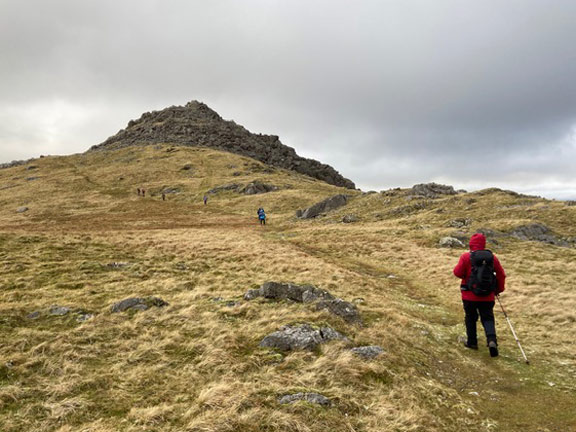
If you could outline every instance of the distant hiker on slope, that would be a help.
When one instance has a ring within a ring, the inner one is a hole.
[[[204,195],[203,199],[204,205],[206,205],[208,200],[208,196],[206,195]]]
[[[490,251],[485,249],[486,239],[483,234],[475,233],[469,241],[470,251],[462,254],[453,272],[455,276],[461,279],[461,292],[465,316],[467,340],[464,344],[467,348],[478,349],[477,332],[476,325],[479,315],[485,332],[491,357],[498,357],[496,330],[493,310],[495,303],[495,295],[504,291],[506,274],[497,257]]]
[[[257,212],[259,221],[260,221],[260,225],[266,225],[266,215],[264,209],[261,207],[260,207]]]

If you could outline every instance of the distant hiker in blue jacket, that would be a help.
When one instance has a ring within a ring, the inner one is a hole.
[[[264,209],[261,207],[260,207],[257,212],[259,221],[260,221],[260,225],[266,225],[266,215]]]

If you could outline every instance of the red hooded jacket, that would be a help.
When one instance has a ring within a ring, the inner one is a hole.
[[[470,252],[466,252],[461,255],[458,263],[453,271],[454,275],[462,280],[461,285],[467,284],[471,274],[471,269]],[[498,285],[497,288],[497,293],[502,293],[505,289],[505,282],[506,274],[497,257],[494,254],[494,268],[496,275]],[[486,239],[484,235],[476,232],[471,238],[469,242],[470,251],[485,250],[486,243]],[[462,296],[462,300],[477,301],[495,301],[495,293],[483,297],[477,296],[471,291],[461,291]]]

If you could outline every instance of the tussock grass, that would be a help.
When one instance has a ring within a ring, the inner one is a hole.
[[[344,190],[284,170],[272,169],[250,159],[206,149],[162,146],[39,159],[35,170],[17,167],[0,171],[0,429],[4,431],[326,431],[556,431],[576,428],[572,397],[576,386],[576,359],[574,355],[576,297],[572,288],[574,249],[504,238],[491,245],[508,271],[508,288],[503,298],[534,366],[523,365],[501,314],[497,317],[502,356],[494,361],[484,349],[473,353],[460,348],[456,338],[464,332],[457,280],[450,274],[462,250],[437,249],[438,238],[459,231],[447,225],[456,217],[472,219],[463,236],[485,227],[503,232],[522,223],[542,222],[564,237],[574,236],[574,207],[536,198],[517,197],[495,191],[428,200],[407,199],[403,190],[368,195]],[[365,325],[356,327],[310,305],[259,299],[244,302],[242,294],[268,280],[313,284],[358,305]],[[350,340],[328,343],[314,352],[279,352],[258,347],[261,338],[285,325],[305,322],[334,327]],[[295,220],[293,212],[338,192],[351,194],[349,205],[314,221]],[[230,191],[211,195],[207,207],[201,201],[206,191],[216,186],[257,180],[277,185],[280,191],[247,197]],[[141,312],[110,313],[110,305],[130,296],[163,298],[170,305]],[[280,406],[278,397],[295,392],[318,392],[330,398],[334,405],[325,409],[305,402]],[[370,362],[352,355],[349,347],[380,344],[386,353]],[[258,227],[254,211],[263,205],[269,213],[269,226]],[[69,306],[73,311],[61,317],[48,314],[51,305]],[[158,194],[165,187],[180,188],[163,203]],[[359,223],[341,224],[345,214],[359,215]],[[78,311],[94,315],[88,321],[78,322]],[[146,199],[136,196],[138,186],[148,190]],[[16,214],[19,206],[29,206],[29,212]],[[35,320],[27,316],[34,311],[41,312]]]

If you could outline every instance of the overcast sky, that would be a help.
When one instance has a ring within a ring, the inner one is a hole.
[[[279,135],[282,142],[295,148],[299,154],[329,163],[364,190],[411,186],[416,183],[435,181],[470,190],[492,186],[557,198],[576,198],[576,0],[208,0],[0,0],[0,163],[42,155],[79,153],[111,136],[143,112],[200,99],[226,119],[232,119],[254,132]]]

